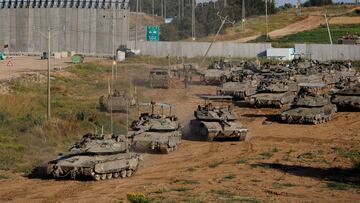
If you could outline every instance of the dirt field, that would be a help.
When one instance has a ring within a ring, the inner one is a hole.
[[[349,152],[360,149],[360,126],[359,113],[338,113],[331,122],[317,126],[307,125],[289,125],[279,123],[277,115],[281,110],[247,108],[242,104],[237,104],[235,108],[241,122],[249,128],[252,139],[248,142],[209,142],[195,141],[197,136],[186,133],[183,141],[178,150],[168,155],[146,154],[140,168],[134,177],[126,179],[97,182],[93,181],[52,180],[37,178],[32,179],[4,171],[0,173],[10,177],[6,179],[0,179],[0,202],[115,202],[121,199],[126,202],[126,194],[132,192],[140,192],[156,200],[167,202],[179,201],[188,202],[339,202],[360,202],[360,180],[359,171],[352,168],[353,164]],[[202,102],[195,94],[202,93],[214,93],[217,87],[193,85],[190,89],[185,90],[181,82],[174,79],[173,88],[166,90],[148,90],[146,96],[160,101],[174,104],[176,112],[186,129],[189,122],[197,105]]]
[[[40,60],[40,56],[36,57],[36,56],[32,57],[24,56],[11,56],[4,60],[0,61],[0,80],[9,79],[9,75],[11,78],[16,77],[17,77],[25,73],[31,73],[42,72],[47,70],[47,60]],[[66,58],[58,59],[51,58],[51,68],[54,69],[63,69],[71,65],[72,65],[71,60],[70,58]],[[9,61],[11,61],[13,65],[10,69],[6,66]],[[93,58],[85,58],[86,62],[94,60]]]

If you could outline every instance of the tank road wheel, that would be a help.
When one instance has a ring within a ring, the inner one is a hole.
[[[108,173],[107,175],[106,173],[106,179],[112,179],[113,175],[112,173]]]
[[[305,123],[304,122],[304,117],[300,117],[299,121],[297,121],[301,124]]]
[[[254,98],[250,98],[249,104],[251,104],[249,105],[254,107],[256,102]]]
[[[247,136],[247,133],[240,133],[239,141],[245,141]]]
[[[119,178],[120,174],[118,172],[114,172],[116,173],[113,173],[112,177],[113,175],[113,178],[117,179],[115,178]]]
[[[125,178],[127,173],[126,170],[122,170],[120,173],[120,176],[123,178]]]
[[[163,154],[168,154],[172,151],[171,148],[169,148],[167,144],[163,144],[165,145],[161,145],[160,148],[160,152]]]
[[[129,170],[126,171],[126,176],[128,177],[132,176],[133,172],[130,168]]]
[[[293,119],[291,115],[290,114],[287,118],[287,121],[289,124],[293,122]]]
[[[100,175],[98,174],[96,174],[93,176],[94,180],[99,181],[101,180]]]
[[[282,108],[282,104],[281,103],[277,101],[277,102],[274,103],[275,107],[278,108]]]
[[[101,180],[105,180],[107,178],[107,174],[101,174],[100,177]]]

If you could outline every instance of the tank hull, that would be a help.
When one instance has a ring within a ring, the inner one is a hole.
[[[237,139],[241,141],[247,140],[246,139],[248,132],[247,128],[245,127],[240,123],[235,121],[230,121],[226,123],[228,124],[223,124],[219,122],[203,121],[198,120],[194,119],[196,120],[191,120],[190,124],[191,132],[194,136],[200,136],[205,139],[209,141],[211,141],[221,139],[230,139],[228,138]]]
[[[91,177],[95,180],[102,180],[116,178],[122,178],[129,177],[135,174],[139,164],[141,158],[139,154],[133,153],[118,153],[120,154],[102,155],[81,155],[67,156],[61,157],[48,163],[47,171],[48,175],[52,176],[55,178],[63,178],[70,177],[74,179],[79,176]]]
[[[233,99],[241,101],[241,100],[245,100],[256,93],[256,86],[251,86],[253,85],[243,83],[229,82],[230,83],[225,83],[221,89],[219,89],[217,94],[220,95],[233,96]]]
[[[295,97],[295,94],[292,92],[286,92],[282,93],[261,93],[251,96],[250,101],[250,105],[254,107],[265,107],[280,108],[292,102]]]
[[[166,154],[171,152],[177,149],[179,144],[181,143],[182,135],[181,131],[177,130],[179,131],[165,132],[143,132],[134,136],[133,135],[132,144],[133,148],[138,152],[149,152],[162,153]],[[133,132],[129,132],[130,137],[135,133]]]
[[[286,110],[281,114],[281,118],[283,122],[297,124],[319,124],[324,123],[330,121],[335,114],[337,110],[335,106],[330,104],[325,106],[319,107],[314,107],[310,108],[300,107]]]
[[[111,112],[112,109],[112,112],[127,113],[129,109],[129,107],[135,105],[135,101],[131,100],[128,106],[128,104],[127,98],[122,97],[110,97],[112,98],[102,96],[99,100],[100,109],[107,112]]]
[[[335,95],[332,100],[332,103],[337,105],[338,109],[343,110],[360,111],[360,97],[359,95],[355,96],[347,95]]]

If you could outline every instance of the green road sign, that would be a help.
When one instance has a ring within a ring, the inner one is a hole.
[[[159,26],[146,26],[146,40],[149,41],[159,41]]]

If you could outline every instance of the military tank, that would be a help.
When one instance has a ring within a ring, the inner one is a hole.
[[[257,89],[257,94],[250,96],[250,105],[254,107],[270,107],[281,108],[285,105],[291,103],[296,95],[297,89],[295,82],[287,79],[282,79],[271,77],[265,77],[260,83]]]
[[[129,147],[125,136],[115,135],[98,135],[89,133],[83,136],[81,140],[73,145],[67,152],[60,154],[60,158],[48,162],[47,171],[48,175],[57,178],[64,178],[69,176],[73,179],[79,176],[92,177],[95,181],[115,178],[122,178],[129,177],[135,174],[139,165],[141,158],[141,154],[128,152]]]
[[[132,122],[131,127],[131,131],[128,132],[128,136],[132,141],[132,145],[135,150],[140,152],[158,152],[166,154],[176,150],[181,141],[182,135],[181,126],[177,117],[171,113],[171,105],[167,104],[151,102],[147,103],[140,104],[140,106],[147,106],[151,108],[151,112],[144,112],[140,113],[139,119]],[[161,108],[161,113],[156,113],[157,107]],[[169,114],[165,115],[163,111],[167,109],[169,110]]]
[[[151,70],[150,69],[149,79],[149,83],[151,88],[162,88],[166,89],[170,88],[171,79],[170,76],[170,70],[167,68],[155,68]]]
[[[360,83],[357,84],[352,86],[349,86],[335,93],[332,98],[332,103],[337,105],[338,108],[342,110],[360,111]]]
[[[293,123],[304,124],[306,123],[311,124],[318,124],[330,121],[334,115],[336,113],[337,109],[335,105],[331,104],[330,97],[326,94],[327,88],[326,84],[320,83],[299,83],[300,90],[297,96],[294,100],[290,108],[286,110],[281,113],[281,117],[282,121],[289,123]]]
[[[234,100],[245,100],[256,93],[257,88],[258,84],[258,80],[256,78],[250,77],[252,78],[242,80],[241,82],[229,82],[222,84],[222,86],[217,89],[217,95],[223,95],[232,96]]]
[[[115,89],[113,93],[106,96],[101,96],[99,99],[100,110],[108,112],[120,112],[125,113],[127,112],[129,107],[135,105],[136,101],[134,97],[130,94],[129,94],[124,91],[119,91]]]
[[[195,119],[190,121],[190,129],[193,136],[199,136],[204,139],[208,141],[230,139],[234,139],[242,141],[246,140],[248,137],[248,129],[242,124],[237,120],[236,114],[232,111],[230,107],[218,107],[214,106],[210,103],[205,102],[204,106],[199,105],[194,114]],[[228,97],[220,96],[204,96],[205,100],[223,99]]]

